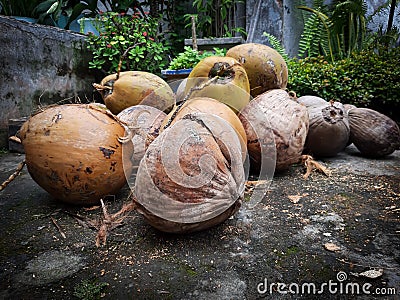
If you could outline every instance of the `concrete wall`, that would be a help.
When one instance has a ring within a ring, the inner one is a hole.
[[[0,149],[8,147],[8,120],[28,116],[40,105],[51,104],[69,98],[72,103],[79,97],[82,102],[92,99],[93,90],[92,83],[96,81],[95,74],[88,69],[89,54],[84,47],[84,35],[52,27],[37,25],[15,20],[11,18],[0,16],[0,45],[2,45],[0,55]]]

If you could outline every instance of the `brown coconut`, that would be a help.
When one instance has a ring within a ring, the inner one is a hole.
[[[350,130],[350,139],[361,153],[366,156],[373,157],[380,157],[388,155],[400,149],[400,132],[398,124],[387,116],[374,110],[366,108],[353,108],[348,111]]]
[[[278,52],[272,48],[266,45],[255,43],[247,43],[232,47],[227,51],[226,56],[235,58],[244,68],[249,79],[250,87],[250,93],[252,97],[256,97],[266,91],[273,89],[286,89],[288,78],[288,70],[286,62]]]
[[[184,233],[206,229],[224,221],[237,211],[240,206],[244,191],[245,178],[239,139],[235,131],[221,118],[208,114],[197,113],[187,115],[162,132],[149,146],[140,164],[135,185],[137,208],[151,225],[163,232]],[[225,147],[219,147],[222,143]]]
[[[107,110],[100,106],[93,104],[67,104],[49,107],[29,118],[21,127],[20,136],[26,155],[26,162],[29,173],[36,183],[58,200],[76,205],[92,205],[98,203],[101,198],[107,195],[112,195],[118,192],[126,183],[123,166],[122,151],[122,145],[118,139],[124,136],[125,130],[119,121]]]
[[[151,106],[163,111],[169,111],[175,102],[175,97],[173,92],[169,85],[163,79],[156,75],[145,71],[128,71],[124,72],[120,72],[118,80],[117,77],[117,73],[106,76],[101,82],[100,84],[93,84],[94,86],[101,94],[105,104],[110,111],[116,115],[126,108],[139,104]]]
[[[242,150],[243,161],[244,159],[245,161],[247,152],[246,143],[247,140],[246,133],[240,120],[233,110],[223,103],[214,99],[206,97],[196,97],[188,100],[180,107],[175,107],[168,115],[164,120],[161,126],[163,129],[168,123],[171,125],[182,119],[185,115],[195,113],[206,113],[215,115],[222,118],[224,120],[229,123],[239,136]]]
[[[323,105],[327,105],[328,103],[326,100],[320,97],[316,96],[309,95],[305,95],[295,99],[301,104],[306,106],[307,107],[319,106]]]
[[[266,164],[268,168],[275,167],[276,171],[282,171],[288,169],[291,165],[300,161],[309,125],[308,116],[306,107],[292,100],[287,92],[281,89],[275,89],[264,93],[253,99],[240,113],[239,117],[245,129],[247,137],[247,146],[251,161],[252,170],[258,171],[262,167],[262,163]]]
[[[310,123],[304,150],[312,155],[320,157],[331,157],[336,155],[345,148],[348,144],[350,134],[350,130],[347,113],[343,105],[338,102],[328,102],[324,104],[313,106],[308,106],[309,117]]]

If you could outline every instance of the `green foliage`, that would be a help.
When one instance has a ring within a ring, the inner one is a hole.
[[[368,107],[386,113],[392,117],[400,108],[400,99],[399,95],[400,85],[400,47],[387,50],[382,49],[379,55],[376,51],[366,50],[359,52],[353,52],[350,57],[333,62],[328,62],[323,56],[303,59],[293,59],[288,62],[289,76],[288,89],[294,91],[298,96],[307,95],[314,95],[330,100],[353,104],[360,107]]]
[[[226,52],[226,49],[214,48],[214,51],[199,51],[195,50],[188,46],[184,47],[184,52],[179,53],[170,63],[168,67],[169,70],[188,69],[192,68],[200,61],[206,57],[215,55],[216,56],[225,56]]]
[[[243,3],[245,0],[195,0],[191,3],[196,12],[194,15],[196,19],[196,25],[197,33],[202,37],[231,37],[235,35],[235,33],[239,33],[245,36],[246,32],[244,28],[236,27],[234,23],[234,18],[235,6],[239,3]],[[194,14],[186,14],[185,18],[187,26],[191,26],[191,19]]]
[[[35,18],[36,17],[33,12],[35,8],[41,1],[39,0],[1,0],[0,2],[1,8],[0,13],[4,15],[11,16],[19,16]]]
[[[95,280],[83,280],[79,285],[75,286],[74,292],[74,296],[78,298],[78,299],[87,300],[92,300],[101,299],[101,295],[103,291],[108,285],[109,284],[103,282],[99,283]]]
[[[161,37],[158,33],[159,21],[150,17],[143,18],[138,14],[130,15],[120,14],[113,12],[107,12],[96,18],[97,24],[101,24],[100,37],[93,34],[87,34],[87,48],[93,53],[93,58],[89,65],[90,68],[94,68],[102,70],[107,74],[117,72],[120,59],[123,54],[127,51],[127,55],[123,60],[121,70],[134,70],[145,71],[153,73],[159,73],[168,63],[166,54],[169,50],[169,46]]]
[[[299,57],[305,57],[307,56],[312,57],[320,55],[326,56],[330,61],[347,57],[355,50],[359,50],[363,49],[366,32],[366,19],[367,7],[364,0],[337,0],[330,6],[323,5],[322,0],[314,0],[313,8],[305,6],[299,6],[298,8],[304,11],[305,23],[304,30],[299,43]]]
[[[273,48],[283,57],[286,62],[290,59],[289,58],[285,48],[284,48],[279,40],[273,35],[266,32],[263,32],[263,36],[267,37],[268,40],[272,47]]]

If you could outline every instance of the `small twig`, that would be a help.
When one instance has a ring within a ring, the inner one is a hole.
[[[23,168],[26,163],[25,159],[20,163],[19,163],[15,172],[9,176],[9,178],[3,182],[0,186],[0,191],[1,191],[7,187],[9,183],[10,183],[19,175]]]
[[[313,170],[316,169],[324,174],[324,175],[329,176],[331,175],[331,172],[324,166],[314,160],[312,156],[308,155],[302,155],[301,159],[307,169],[306,172],[303,176],[304,179],[307,179]]]
[[[164,127],[164,130],[169,127],[176,116],[179,112],[182,107],[187,101],[190,97],[193,92],[196,91],[201,90],[208,86],[218,79],[219,77],[220,76],[215,76],[210,79],[199,86],[195,86],[190,89],[188,93],[183,99],[180,104],[176,107],[176,109],[173,113]]]
[[[119,62],[117,71],[116,80],[118,80],[120,75],[120,73],[122,66],[123,61],[126,57],[129,51],[135,47],[145,43],[146,42],[139,42],[141,43],[137,43],[127,48],[121,56]]]
[[[52,221],[52,222],[58,230],[61,236],[65,239],[66,237],[65,233],[62,231],[61,227],[57,224],[56,220],[52,217],[50,217]]]

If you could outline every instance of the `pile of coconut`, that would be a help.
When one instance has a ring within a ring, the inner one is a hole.
[[[98,204],[107,195],[116,194],[127,182],[132,191],[133,207],[154,227],[164,232],[184,233],[206,229],[222,222],[237,212],[243,201],[248,174],[272,174],[288,170],[292,165],[304,161],[318,166],[310,157],[333,157],[352,142],[366,156],[379,157],[391,154],[400,147],[400,131],[395,122],[377,111],[345,105],[312,96],[298,97],[286,91],[288,75],[287,65],[280,54],[266,45],[250,43],[230,48],[225,57],[207,57],[195,66],[187,79],[183,80],[175,92],[162,78],[150,73],[138,71],[119,72],[108,76],[93,87],[101,94],[105,104],[70,104],[51,106],[31,116],[21,128],[19,137],[26,153],[25,160],[30,175],[38,184],[56,199],[67,203],[84,206]]]

